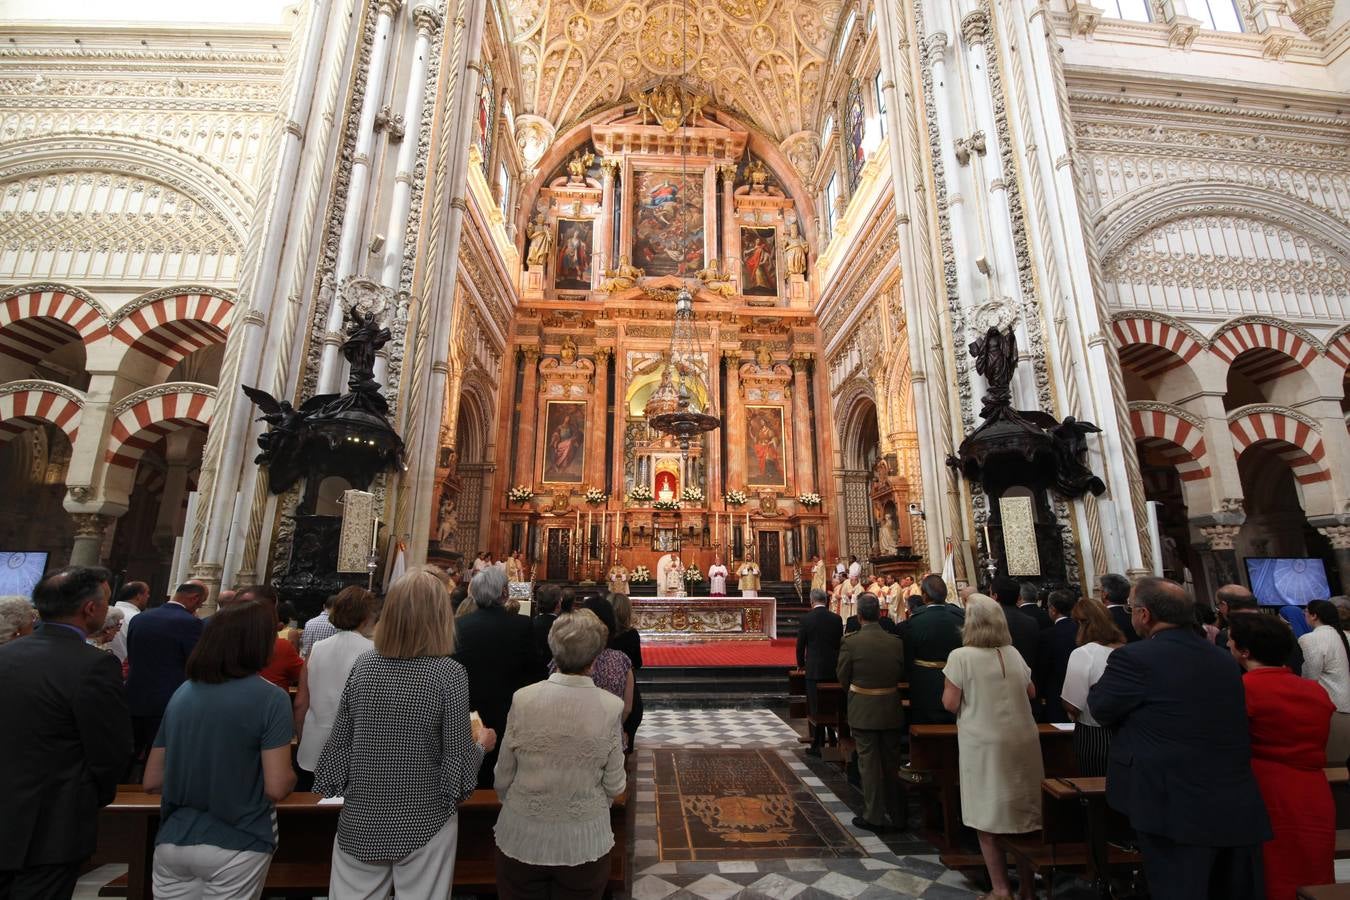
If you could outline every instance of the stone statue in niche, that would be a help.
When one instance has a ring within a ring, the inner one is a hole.
[[[707,290],[724,297],[731,297],[736,293],[734,284],[730,275],[721,268],[717,260],[713,260],[708,266],[698,272],[697,276]]]
[[[575,362],[577,357],[578,349],[576,344],[571,335],[565,335],[563,343],[560,352],[560,357],[562,362],[569,365]]]
[[[1002,303],[989,304],[977,313],[976,319],[982,329],[982,335],[967,347],[974,360],[977,373],[985,377],[988,387],[981,409],[981,416],[988,419],[994,409],[1010,407],[1011,401],[1011,383],[1018,361],[1018,353],[1016,337],[1012,327],[1012,314]]]
[[[894,514],[887,511],[878,529],[878,550],[881,557],[895,556],[898,552],[898,525]]]
[[[630,257],[625,254],[620,256],[620,263],[615,269],[607,270],[604,274],[606,279],[600,283],[599,289],[608,293],[612,293],[634,287],[639,279],[645,276],[644,270],[631,265]]]
[[[455,509],[456,505],[453,497],[447,492],[442,499],[438,513],[437,543],[443,550],[448,548],[453,544],[456,531]]]
[[[806,271],[808,247],[806,240],[799,234],[796,223],[789,223],[787,233],[782,242],[782,250],[785,270],[789,276],[796,275],[804,275]]]
[[[772,369],[774,360],[770,349],[767,342],[760,342],[756,350],[756,361],[759,369],[767,371]]]
[[[528,234],[529,242],[527,253],[527,266],[532,268],[544,266],[551,252],[553,239],[551,230],[546,222],[540,217],[536,217],[530,226]]]

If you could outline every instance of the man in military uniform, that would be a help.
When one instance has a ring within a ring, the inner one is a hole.
[[[948,588],[940,575],[930,574],[922,580],[921,593],[923,604],[900,625],[899,634],[904,644],[911,724],[953,724],[956,718],[944,708],[941,701],[944,685],[943,671],[949,653],[962,645],[963,610],[946,602]]]
[[[847,693],[847,721],[856,742],[865,808],[863,817],[853,818],[853,826],[873,832],[887,830],[886,819],[889,814],[891,828],[904,829],[906,820],[900,788],[901,742],[903,731],[903,717],[898,685],[903,675],[904,649],[901,640],[880,628],[880,603],[874,594],[863,593],[857,599],[857,614],[861,623],[860,630],[845,637],[841,646],[837,670],[838,680]]]

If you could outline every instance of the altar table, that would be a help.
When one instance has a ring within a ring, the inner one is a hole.
[[[700,642],[730,640],[765,640],[777,637],[776,620],[776,600],[772,597],[632,597],[633,625],[645,640],[677,642]]]

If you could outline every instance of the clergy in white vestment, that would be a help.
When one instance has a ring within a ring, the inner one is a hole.
[[[760,569],[753,558],[747,557],[738,570],[738,587],[743,597],[757,597],[760,586]]]
[[[715,556],[714,564],[707,570],[710,584],[710,596],[717,597],[726,596],[727,579],[730,572],[719,556]]]
[[[661,596],[679,596],[683,588],[683,567],[675,553],[665,553],[657,563],[656,582],[658,591]]]
[[[846,620],[856,614],[856,605],[857,597],[866,591],[857,576],[853,576],[843,583],[840,590],[840,604],[839,615]]]
[[[847,573],[850,578],[860,578],[862,573],[862,567],[856,556],[852,556],[851,555]]]
[[[828,591],[829,568],[817,555],[812,567],[812,577],[811,586],[812,590],[817,590]]]

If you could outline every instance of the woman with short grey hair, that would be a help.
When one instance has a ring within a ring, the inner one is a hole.
[[[495,787],[503,806],[495,827],[497,888],[502,900],[553,893],[600,898],[609,879],[609,858],[614,842],[610,821],[610,804],[626,787],[622,734],[623,702],[595,685],[590,676],[592,664],[608,644],[608,628],[592,611],[584,609],[559,617],[549,631],[548,643],[558,670],[546,680],[521,689],[514,695],[495,771]]]
[[[22,596],[0,596],[0,644],[31,634],[37,621],[37,612],[30,599]]]

